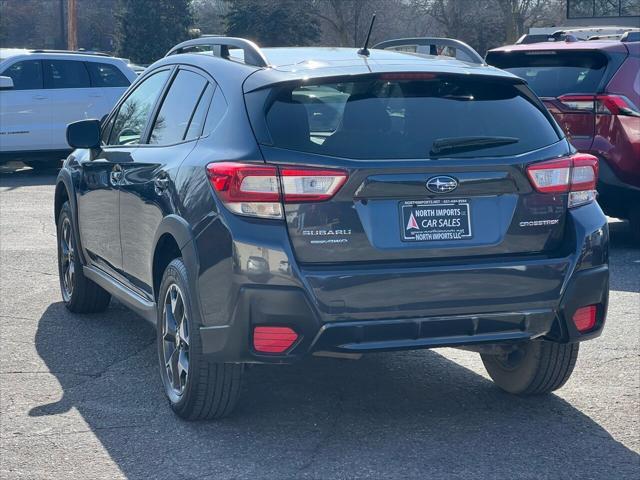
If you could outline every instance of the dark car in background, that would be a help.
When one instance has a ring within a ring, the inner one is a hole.
[[[68,143],[77,148],[66,160],[57,180],[55,197],[60,285],[64,303],[73,313],[104,311],[112,296],[156,324],[160,376],[170,405],[178,415],[194,420],[227,416],[238,399],[244,364],[287,364],[311,354],[354,357],[363,353],[441,347],[460,347],[478,352],[494,382],[508,392],[524,395],[544,394],[560,388],[572,374],[581,342],[600,335],[606,318],[609,278],[607,221],[596,201],[597,158],[576,152],[543,105],[521,78],[483,63],[380,49],[289,48],[262,49],[243,39],[207,37],[182,43],[140,75],[104,122],[89,120],[71,124],[67,131]]]
[[[581,152],[593,154],[600,159],[600,175],[598,185],[599,201],[607,215],[629,220],[636,239],[640,242],[640,41],[630,41],[638,36],[630,33],[620,39],[579,41],[570,36],[564,41],[558,41],[506,46],[489,51],[486,57],[486,62],[520,76],[543,101],[567,135],[572,144]]]

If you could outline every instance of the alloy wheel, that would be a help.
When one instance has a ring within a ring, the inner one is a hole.
[[[62,291],[64,300],[68,302],[71,298],[73,294],[75,271],[75,255],[71,223],[68,217],[63,220],[60,237],[60,252],[61,274]]]
[[[184,297],[178,285],[174,283],[169,286],[165,296],[162,319],[162,346],[167,385],[175,396],[179,396],[183,394],[187,383],[189,371],[189,332]]]

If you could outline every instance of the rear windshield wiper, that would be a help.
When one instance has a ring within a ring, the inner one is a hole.
[[[453,137],[441,138],[434,140],[430,152],[431,155],[438,155],[446,153],[451,153],[469,151],[516,143],[520,140],[514,137],[492,136],[470,136],[468,137]]]

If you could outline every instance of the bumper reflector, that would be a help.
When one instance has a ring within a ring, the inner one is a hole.
[[[594,328],[596,323],[596,319],[597,309],[596,305],[591,305],[577,309],[573,316],[573,321],[577,329],[581,332],[586,332]]]
[[[253,347],[256,352],[267,353],[282,353],[289,349],[294,344],[298,338],[297,333],[288,327],[276,327],[260,326],[254,328],[253,343]]]

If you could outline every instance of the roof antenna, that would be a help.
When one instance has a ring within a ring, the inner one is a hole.
[[[363,48],[360,49],[356,52],[360,55],[367,56],[367,58],[370,54],[370,51],[368,50],[368,46],[372,30],[376,17],[376,13],[373,13],[371,21],[366,39]]]

